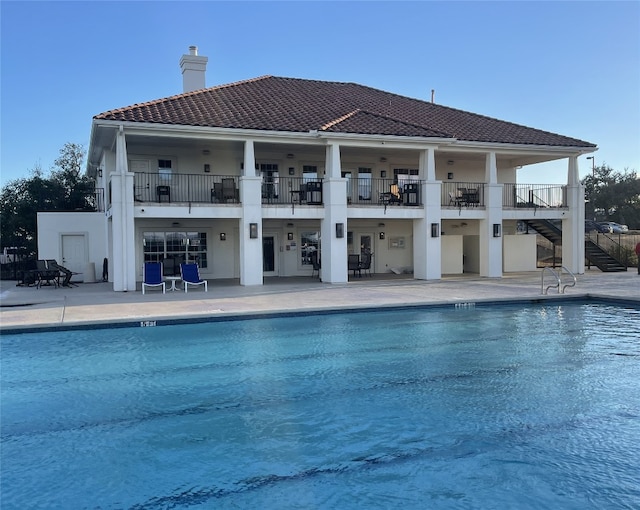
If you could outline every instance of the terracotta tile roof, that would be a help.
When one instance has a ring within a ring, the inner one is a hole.
[[[181,125],[295,132],[323,131],[337,133],[452,138],[468,141],[495,143],[590,147],[596,146],[588,142],[468,112],[351,83],[334,82],[266,76],[200,90],[108,111],[97,115],[94,119]]]

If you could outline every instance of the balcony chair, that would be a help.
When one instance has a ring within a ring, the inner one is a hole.
[[[156,187],[157,197],[158,202],[162,202],[162,197],[166,197],[168,202],[170,203],[171,201],[171,193],[170,186],[166,185],[160,185]]]
[[[235,185],[235,179],[231,178],[223,178],[222,181],[222,197],[223,201],[231,200],[235,202],[239,202],[239,194],[238,190]]]

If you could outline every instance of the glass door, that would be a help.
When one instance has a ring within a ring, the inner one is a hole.
[[[278,239],[277,234],[263,234],[262,240],[263,248],[263,276],[278,276]]]

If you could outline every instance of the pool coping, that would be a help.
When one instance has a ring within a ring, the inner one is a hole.
[[[560,303],[564,302],[573,303],[583,302],[597,304],[610,304],[640,309],[640,299],[589,293],[570,295],[563,294],[555,295],[541,295],[534,297],[479,298],[474,299],[434,301],[430,302],[418,301],[401,304],[383,303],[376,305],[359,305],[350,304],[341,306],[317,307],[295,310],[288,309],[245,312],[224,312],[215,315],[187,314],[171,318],[155,317],[116,319],[100,319],[60,324],[43,323],[26,326],[14,325],[0,327],[0,337],[4,335],[14,335],[41,332],[129,328],[146,327],[157,327],[174,325],[195,324],[290,317],[328,315],[343,313],[367,313],[381,311],[428,309],[453,309],[462,310],[476,307],[480,308],[495,305],[500,306],[529,304]]]

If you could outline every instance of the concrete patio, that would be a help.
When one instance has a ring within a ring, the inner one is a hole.
[[[499,279],[465,276],[446,277],[437,281],[418,281],[404,276],[380,275],[352,279],[349,283],[338,285],[324,284],[316,278],[268,278],[263,286],[242,287],[237,280],[209,280],[209,290],[206,294],[202,289],[192,289],[186,295],[183,291],[162,293],[158,290],[150,290],[143,296],[139,289],[129,292],[113,292],[110,283],[81,283],[75,287],[17,287],[15,281],[0,281],[0,327],[3,332],[34,328],[157,321],[191,318],[196,319],[278,313],[293,313],[331,310],[495,301],[523,300],[527,301],[564,298],[597,297],[627,301],[640,305],[640,276],[633,267],[625,273],[603,273],[598,270],[588,270],[584,275],[577,275],[577,284],[560,295],[554,287],[544,296],[541,291],[541,271],[511,274]],[[554,282],[548,270],[545,274],[545,286]]]

